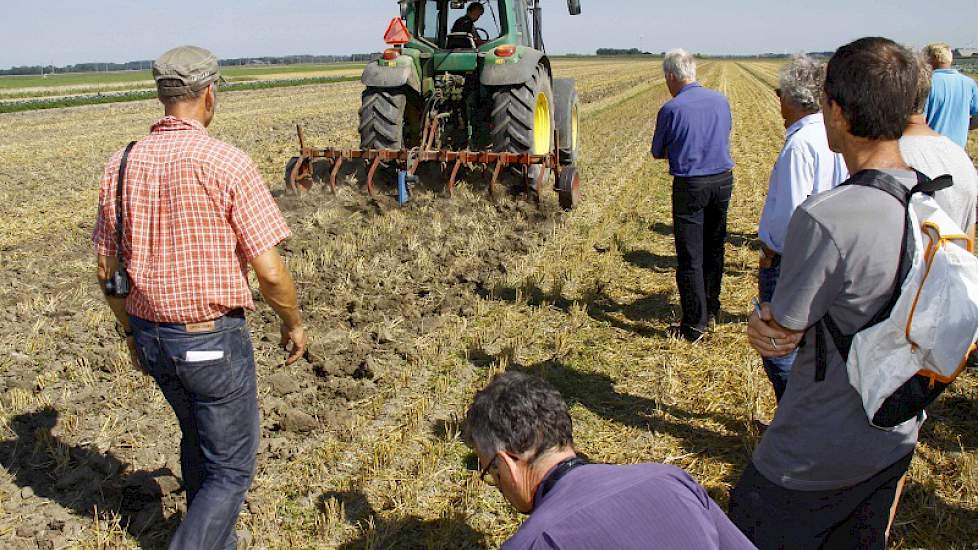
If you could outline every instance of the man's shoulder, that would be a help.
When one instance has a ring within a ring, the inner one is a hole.
[[[194,160],[214,170],[224,171],[234,175],[238,175],[255,168],[255,164],[249,155],[237,147],[228,143],[208,135],[200,135],[188,149]]]
[[[670,502],[696,503],[695,506],[705,509],[710,505],[707,492],[682,469],[671,465],[655,463],[612,465],[596,464],[578,469],[567,477],[568,484],[563,489],[558,485],[553,495],[531,514],[512,538],[501,548],[511,550],[536,548],[540,546],[551,548],[549,541],[577,531],[580,525],[608,520],[609,507],[632,506],[653,509],[657,506],[668,506]],[[637,529],[655,529],[651,524]],[[597,530],[603,525],[595,524]]]

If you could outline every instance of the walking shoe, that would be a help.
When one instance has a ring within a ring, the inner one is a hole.
[[[704,336],[704,332],[693,328],[680,325],[673,325],[667,328],[667,335],[672,338],[681,339],[685,340],[691,343],[695,343],[701,340]]]

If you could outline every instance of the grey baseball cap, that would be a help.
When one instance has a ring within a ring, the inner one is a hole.
[[[187,95],[200,91],[216,80],[224,81],[219,72],[218,59],[215,55],[206,49],[194,46],[180,46],[164,53],[154,62],[152,67],[154,79],[157,84],[158,94],[162,97],[174,97]]]

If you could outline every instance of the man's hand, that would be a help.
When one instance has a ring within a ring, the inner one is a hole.
[[[291,365],[304,355],[308,344],[306,335],[304,331],[304,327],[300,325],[294,328],[290,329],[284,324],[281,325],[281,339],[280,346],[289,352],[284,365]],[[291,351],[287,346],[291,343],[292,345]]]
[[[759,353],[763,358],[772,358],[786,356],[795,350],[803,337],[803,332],[796,332],[783,328],[774,321],[767,303],[762,303],[760,317],[756,311],[749,317],[747,333],[750,343]]]
[[[142,374],[147,375],[149,374],[143,366],[142,366],[138,356],[135,340],[134,336],[128,336],[126,339],[126,343],[130,354],[130,358],[134,367]]]

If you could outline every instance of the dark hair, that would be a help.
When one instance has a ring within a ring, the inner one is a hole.
[[[918,65],[910,51],[889,39],[878,37],[870,37],[857,40],[840,48],[829,61],[824,88],[827,98],[840,105],[853,135],[873,140],[895,140],[901,137],[912,113],[917,94],[918,76]]]
[[[485,453],[493,453],[503,450],[517,454],[532,453],[531,462],[548,450],[573,445],[572,423],[566,404],[558,390],[545,380],[517,371],[508,371],[495,377],[486,388],[478,392],[467,412],[463,425],[463,437],[467,444]]]
[[[485,7],[479,2],[471,2],[468,6],[465,13],[471,13],[475,10],[477,10],[481,13],[484,13]]]

